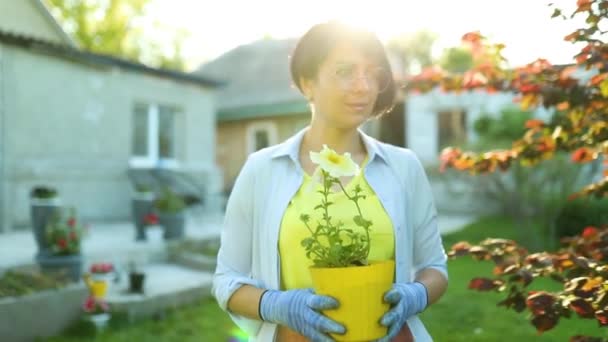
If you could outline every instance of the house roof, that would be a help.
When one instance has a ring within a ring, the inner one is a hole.
[[[219,90],[216,102],[218,110],[218,120],[223,121],[270,116],[298,114],[309,111],[306,100],[292,84],[289,69],[289,56],[296,43],[295,39],[280,40],[262,39],[249,44],[240,46],[201,66],[194,74],[206,77],[220,79],[226,82],[226,86]]]
[[[54,55],[61,58],[85,64],[98,66],[115,67],[151,75],[206,87],[217,87],[225,84],[219,80],[181,72],[154,68],[138,63],[111,56],[83,51],[79,50],[72,46],[58,44],[33,37],[4,31],[0,30],[0,42],[11,45],[18,46],[31,51]]]
[[[44,17],[54,29],[62,39],[63,42],[68,45],[74,47],[78,47],[74,40],[67,35],[63,29],[51,14],[48,8],[42,0],[31,0],[34,4],[42,13]]]
[[[17,35],[27,36],[61,45],[65,45],[75,47],[76,45],[72,39],[67,35],[53,17],[44,3],[40,0],[23,0],[19,1],[0,1],[0,30]]]

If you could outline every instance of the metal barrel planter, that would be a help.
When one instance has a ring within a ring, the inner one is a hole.
[[[46,230],[47,225],[51,220],[54,214],[61,209],[61,202],[59,198],[51,198],[45,199],[35,198],[31,198],[30,203],[30,209],[32,228],[33,233],[38,249],[38,254],[43,254],[50,249],[50,243],[47,241]]]
[[[49,253],[44,253],[36,256],[36,259],[42,271],[49,273],[60,273],[66,275],[71,281],[77,282],[80,280],[82,273],[83,261],[83,257],[81,254],[65,255],[53,255]]]
[[[159,223],[164,227],[163,236],[166,240],[179,239],[183,238],[184,234],[185,220],[185,214],[184,210],[179,212],[172,213],[162,212],[159,213]]]
[[[146,229],[147,223],[145,220],[146,216],[153,212],[154,194],[152,193],[139,193],[133,197],[132,202],[132,210],[133,220],[136,229],[135,236],[135,241],[143,241],[147,240]]]

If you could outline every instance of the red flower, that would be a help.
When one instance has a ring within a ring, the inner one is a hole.
[[[583,11],[587,11],[590,9],[591,5],[591,0],[577,0],[577,12]]]
[[[592,151],[588,148],[583,147],[574,151],[571,157],[572,161],[582,163],[589,162],[593,160],[594,159],[594,155]]]
[[[473,43],[477,43],[483,39],[483,36],[478,32],[469,32],[465,34],[464,34],[461,39],[463,41]]]
[[[88,296],[83,304],[83,310],[86,312],[91,313],[94,311],[95,307],[95,298],[92,296]]]
[[[523,93],[536,93],[540,91],[540,86],[535,84],[524,84],[520,86],[520,91]]]
[[[94,314],[108,312],[109,310],[109,306],[106,302],[91,295],[89,295],[86,299],[82,306],[83,311],[90,314]]]
[[[73,227],[75,226],[76,222],[77,221],[73,218],[70,218],[67,222],[68,226]]]
[[[90,270],[91,273],[108,273],[113,271],[113,265],[110,263],[97,263],[91,265]]]
[[[585,228],[584,229],[581,235],[585,239],[589,239],[595,237],[598,233],[598,229],[592,226],[589,226]]]
[[[62,238],[57,241],[57,245],[62,249],[66,249],[67,247],[67,241],[64,239]]]
[[[526,121],[525,126],[528,129],[542,128],[544,125],[544,121],[537,119],[531,119]]]
[[[144,220],[145,223],[149,225],[154,225],[158,224],[158,216],[152,213],[145,215]]]

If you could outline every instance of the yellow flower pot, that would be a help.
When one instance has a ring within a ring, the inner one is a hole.
[[[338,268],[310,268],[313,285],[316,293],[330,296],[336,298],[341,305],[336,309],[323,311],[325,315],[347,327],[345,335],[331,334],[336,341],[369,341],[383,337],[387,334],[387,328],[379,324],[381,317],[390,309],[390,305],[383,301],[384,294],[391,288],[394,281],[395,261],[385,261],[381,262],[373,262],[366,266]]]
[[[97,298],[105,298],[108,288],[108,282],[104,280],[92,280],[90,284],[90,289],[91,295]]]

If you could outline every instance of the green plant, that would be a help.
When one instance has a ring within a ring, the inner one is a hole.
[[[85,300],[82,306],[83,311],[87,314],[91,315],[107,313],[111,310],[109,306],[103,299],[97,298],[89,294]]]
[[[216,257],[218,253],[220,246],[220,239],[201,240],[197,240],[187,239],[180,243],[176,248],[178,252],[183,252],[183,251],[191,253],[199,254],[207,256]]]
[[[371,242],[369,233],[372,222],[364,219],[359,206],[358,201],[365,198],[360,187],[356,185],[352,195],[348,194],[338,178],[344,176],[353,176],[360,172],[357,164],[352,161],[349,154],[340,155],[325,146],[320,153],[311,152],[311,158],[315,164],[319,165],[313,178],[321,177],[323,190],[317,190],[322,196],[321,203],[314,208],[322,212],[322,219],[314,229],[310,226],[310,215],[301,213],[300,219],[306,226],[310,232],[310,236],[302,240],[301,244],[305,248],[307,257],[313,261],[315,267],[342,267],[367,265]],[[353,202],[356,208],[356,212],[352,222],[363,229],[363,233],[355,231],[351,228],[345,228],[345,224],[340,221],[336,223],[332,222],[329,207],[333,204],[329,198],[332,194],[331,190],[334,184],[338,185],[341,190],[349,200]]]
[[[496,118],[492,117],[488,114],[484,114],[473,123],[473,128],[479,139],[469,148],[473,150],[482,150],[511,147],[512,141],[525,133],[524,126],[527,120],[532,119],[532,113],[513,106],[507,106],[500,111],[500,115]]]
[[[460,242],[454,245],[448,255],[452,258],[468,255],[477,260],[492,261],[495,265],[493,272],[494,278],[480,277],[472,279],[469,283],[470,290],[508,292],[507,297],[497,304],[518,312],[528,309],[531,315],[531,322],[539,333],[552,329],[564,318],[570,318],[574,312],[579,318],[596,320],[600,326],[608,326],[608,308],[606,304],[607,289],[604,277],[608,252],[608,225],[598,228],[589,225],[579,235],[561,239],[562,248],[554,254],[543,252],[532,254],[512,240],[488,238],[473,246],[467,242]],[[561,290],[553,291],[543,290],[531,292],[529,286],[538,278],[542,277],[553,280],[563,286]],[[581,341],[596,341],[589,338]]]
[[[27,272],[23,271],[9,270],[0,277],[0,298],[5,297],[12,297],[21,296],[40,291],[50,289],[56,289],[66,285],[69,280],[58,275],[50,275],[37,272]]]
[[[51,251],[56,255],[71,255],[80,253],[81,244],[81,240],[87,226],[81,224],[77,218],[76,208],[70,207],[55,212],[47,227],[47,239],[51,247]]]
[[[186,208],[186,203],[183,198],[169,187],[164,187],[161,191],[161,195],[155,200],[154,204],[157,209],[161,212],[166,213],[178,213],[182,211]]]
[[[56,189],[52,187],[39,185],[41,186],[36,186],[31,190],[30,195],[31,198],[46,199],[54,198],[57,197],[58,193]]]
[[[135,191],[138,192],[152,192],[153,189],[152,186],[151,186],[147,184],[137,183],[139,184],[135,184]]]
[[[468,171],[473,174],[482,174],[507,169],[516,164],[531,167],[557,156],[562,152],[571,153],[571,160],[577,163],[589,163],[603,156],[604,169],[601,177],[586,178],[587,185],[566,197],[572,199],[584,196],[600,198],[608,196],[608,93],[608,65],[606,61],[608,46],[601,36],[606,33],[602,28],[608,19],[608,3],[604,0],[578,0],[570,18],[580,15],[586,16],[583,26],[565,37],[566,42],[581,43],[582,49],[574,57],[577,65],[555,66],[545,59],[540,59],[514,70],[482,63],[462,75],[449,75],[438,70],[425,74],[409,83],[407,87],[425,92],[438,86],[447,91],[460,91],[464,89],[485,89],[489,91],[511,91],[517,93],[517,100],[524,110],[536,106],[553,109],[550,120],[532,119],[525,123],[526,130],[522,137],[514,141],[509,149],[479,153],[464,152],[457,148],[446,148],[441,155],[442,169],[451,168]],[[469,287],[480,290],[498,290],[508,297],[499,303],[520,312],[528,308],[531,313],[531,322],[539,333],[552,329],[573,313],[584,319],[594,319],[602,326],[608,326],[607,286],[608,230],[580,226],[583,234],[564,240],[564,248],[555,253],[546,252],[531,254],[512,240],[488,239],[475,246],[463,242],[453,246],[450,255],[456,256],[469,254],[478,260],[491,260],[496,263],[495,278],[475,278],[471,282]],[[475,51],[483,51],[491,48],[499,52],[505,46],[501,44],[489,45],[481,34],[469,33],[462,39]],[[529,291],[528,285],[534,280],[541,277],[551,278],[561,284],[561,290],[553,291],[547,288],[536,292]],[[606,339],[587,336],[573,336],[570,341],[602,341]],[[567,18],[559,8],[554,8],[552,17]],[[580,72],[588,71],[590,77],[580,77]]]
[[[558,214],[555,223],[557,236],[562,237],[573,236],[581,233],[583,228],[589,226],[598,226],[604,223],[608,222],[608,198],[599,199],[593,198],[581,198],[567,202]]]

